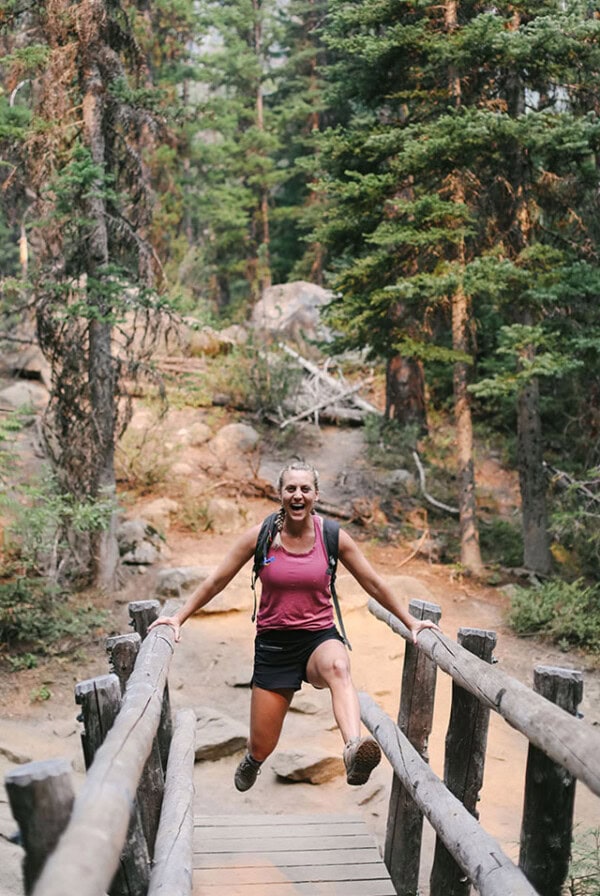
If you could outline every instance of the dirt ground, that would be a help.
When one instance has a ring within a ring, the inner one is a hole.
[[[442,610],[441,628],[453,639],[461,626],[494,630],[499,637],[495,657],[503,670],[530,686],[535,665],[556,665],[584,670],[584,695],[580,709],[586,724],[600,725],[600,671],[580,655],[561,652],[539,641],[518,639],[505,626],[507,598],[503,591],[457,575],[453,567],[412,557],[409,544],[380,542],[368,536],[360,541],[367,556],[407,599],[420,593],[422,586]],[[38,669],[0,677],[0,773],[4,774],[18,762],[64,755],[72,762],[76,787],[81,784],[83,768],[72,688],[77,681],[107,672],[103,640],[96,639],[77,663],[57,660]],[[241,685],[250,678],[253,633],[248,569],[242,571],[232,586],[245,596],[248,604],[239,612],[203,613],[187,622],[173,660],[169,679],[172,708],[210,706],[247,723],[250,689]],[[392,771],[385,758],[365,787],[349,788],[342,777],[321,785],[283,783],[273,772],[268,759],[254,788],[243,795],[234,790],[232,776],[239,756],[195,764],[196,813],[360,813],[383,848]],[[338,588],[352,650],[353,676],[358,689],[366,691],[395,719],[398,709],[404,642],[368,612],[365,596],[351,578],[340,569]],[[479,805],[481,823],[511,857],[517,858],[527,744],[523,737],[492,713],[484,784]],[[338,753],[343,747],[325,695],[305,685],[301,693],[311,712],[291,711],[287,719],[279,749],[322,747]],[[338,504],[344,500],[348,476],[360,466],[361,442],[356,430],[333,432],[326,446],[323,438],[311,459],[321,468],[323,498]],[[169,565],[215,565],[236,535],[198,534],[173,530],[168,533]],[[0,795],[0,896],[21,896],[20,876],[21,848],[8,840],[16,829],[3,791]],[[442,777],[444,742],[450,707],[451,681],[439,672],[433,733],[429,745],[431,768]],[[113,605],[118,630],[128,632],[126,601],[152,596],[153,571],[130,580]],[[599,825],[599,801],[581,784],[576,798],[576,823],[582,831]],[[422,894],[426,894],[434,836],[426,821],[422,866]],[[260,519],[274,507],[265,499],[244,499],[249,525]],[[272,482],[281,463],[277,457],[261,462],[260,475]],[[44,685],[52,693],[48,700],[34,699]],[[511,482],[502,486],[510,492]]]

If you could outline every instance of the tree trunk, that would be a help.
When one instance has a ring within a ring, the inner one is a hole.
[[[459,493],[458,499],[460,516],[461,564],[468,570],[476,575],[481,574],[483,567],[480,550],[476,511],[476,502],[471,408],[468,390],[469,366],[466,361],[460,360],[454,363],[453,376],[454,406],[456,434]],[[469,353],[470,300],[460,285],[452,296],[452,333],[453,349],[464,355]],[[448,73],[449,92],[456,106],[460,106],[462,86],[457,71],[451,66]],[[458,24],[457,0],[447,0],[445,10],[445,25],[448,32],[455,30]],[[460,176],[455,176],[452,185],[452,199],[458,205],[465,204],[465,190]],[[457,259],[463,271],[466,261],[464,238],[457,245]]]
[[[267,184],[261,184],[260,189],[260,203],[261,241],[258,249],[257,270],[259,288],[261,293],[272,285],[272,280],[270,262],[270,232],[269,209],[269,193]],[[253,0],[254,19],[254,35],[255,51],[258,61],[261,56],[262,35],[261,12],[261,0]],[[259,76],[256,91],[256,121],[258,131],[262,133],[264,129],[264,107],[262,83]]]
[[[539,410],[539,388],[537,379],[531,379],[519,393],[517,405],[518,428],[517,455],[522,506],[522,525],[524,548],[524,567],[545,575],[550,571],[551,561],[547,524],[546,479],[543,464],[543,449],[541,425]]]
[[[95,190],[89,191],[85,212],[90,222],[90,230],[87,245],[87,273],[90,280],[97,282],[88,289],[89,320],[88,371],[91,407],[97,437],[94,445],[92,498],[114,499],[116,492],[114,465],[116,415],[116,368],[112,353],[112,329],[109,304],[98,292],[97,281],[103,277],[102,269],[109,261],[108,237],[103,182],[98,182]],[[94,54],[101,41],[98,34],[98,40],[87,44],[87,57],[82,68],[83,118],[84,141],[90,152],[94,163],[104,170],[106,164],[104,130],[104,85]],[[115,585],[119,554],[116,538],[116,511],[112,512],[109,527],[94,534],[92,542],[94,580],[98,586],[109,589]],[[96,27],[100,33],[104,5],[100,0],[95,5]]]
[[[461,564],[467,569],[476,574],[481,574],[483,567],[481,557],[476,512],[475,478],[473,459],[472,419],[468,389],[468,364],[462,360],[454,363],[453,378],[459,493],[459,499],[461,550]],[[465,353],[467,346],[467,331],[469,319],[469,301],[460,287],[453,296],[452,305],[452,317],[453,349]]]
[[[386,397],[385,418],[394,419],[403,426],[417,426],[421,435],[428,432],[426,413],[424,372],[421,362],[415,359],[396,356],[388,360],[386,370]]]

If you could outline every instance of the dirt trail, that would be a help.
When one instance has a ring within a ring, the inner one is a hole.
[[[498,635],[496,657],[502,669],[530,686],[534,667],[539,664],[585,668],[582,710],[588,724],[600,725],[600,673],[575,654],[565,654],[537,641],[516,639],[503,623],[507,600],[500,590],[453,577],[453,568],[408,557],[411,548],[403,544],[383,544],[367,539],[361,543],[368,557],[407,599],[423,585],[442,610],[442,628],[453,639],[461,625],[494,630]],[[73,760],[77,787],[82,781],[82,764],[73,694],[74,682],[107,671],[102,642],[90,646],[88,660],[75,665],[57,663],[0,680],[0,771],[3,775],[17,761],[61,755]],[[246,723],[248,715],[249,689],[234,685],[250,675],[253,632],[250,616],[249,569],[243,570],[232,587],[240,590],[248,604],[241,612],[200,614],[187,623],[170,672],[170,690],[173,707],[210,705]],[[349,788],[341,778],[319,786],[281,783],[267,761],[255,787],[244,795],[236,793],[231,779],[238,757],[228,757],[218,761],[197,763],[195,768],[196,810],[200,815],[218,810],[240,813],[360,813],[383,846],[392,772],[385,759],[364,788]],[[349,637],[354,647],[351,658],[356,687],[367,692],[393,717],[397,716],[404,642],[368,612],[365,598],[351,578],[340,570],[339,590]],[[526,750],[525,739],[492,713],[484,786],[479,809],[481,823],[513,858],[517,856]],[[348,478],[360,476],[361,440],[356,430],[334,432],[315,447],[314,457],[321,470],[323,498],[340,503],[348,494]],[[326,695],[305,685],[301,695],[312,703],[314,712],[289,712],[279,749],[322,747],[339,753],[342,742],[333,720]],[[173,531],[169,533],[170,566],[194,564],[213,566],[228,548],[235,535],[197,535]],[[20,866],[21,849],[5,839],[15,828],[3,793],[0,799],[0,896],[21,896]],[[433,734],[430,741],[430,762],[435,773],[442,777],[444,740],[450,707],[451,683],[447,676],[439,674]],[[148,596],[152,574],[132,580],[115,605],[121,631],[127,631],[126,600]],[[599,801],[581,786],[576,799],[576,820],[583,830],[598,825]],[[435,837],[425,823],[422,893],[427,893],[427,876]],[[247,501],[248,522],[257,521],[274,506],[265,500]],[[261,463],[260,475],[273,481],[280,466],[280,456]],[[31,702],[29,695],[45,681],[53,694],[45,703]]]

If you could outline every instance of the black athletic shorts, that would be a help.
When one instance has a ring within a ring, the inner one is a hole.
[[[344,641],[334,625],[327,629],[314,631],[302,629],[294,630],[268,630],[256,635],[255,644],[254,669],[252,683],[266,690],[290,689],[295,690],[301,689],[302,681],[307,681],[306,672],[307,663],[314,650],[323,642],[329,640]]]

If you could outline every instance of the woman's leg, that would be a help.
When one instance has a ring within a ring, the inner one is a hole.
[[[344,742],[360,736],[360,709],[357,693],[351,677],[349,656],[346,649],[340,641],[331,639],[321,643],[312,653],[307,664],[307,681],[317,688],[329,688],[331,695],[333,712]]]
[[[254,685],[252,689],[250,717],[250,734],[248,744],[248,751],[256,762],[263,762],[274,750],[278,742],[285,717],[294,693],[293,689],[282,689],[275,691],[267,690]]]

